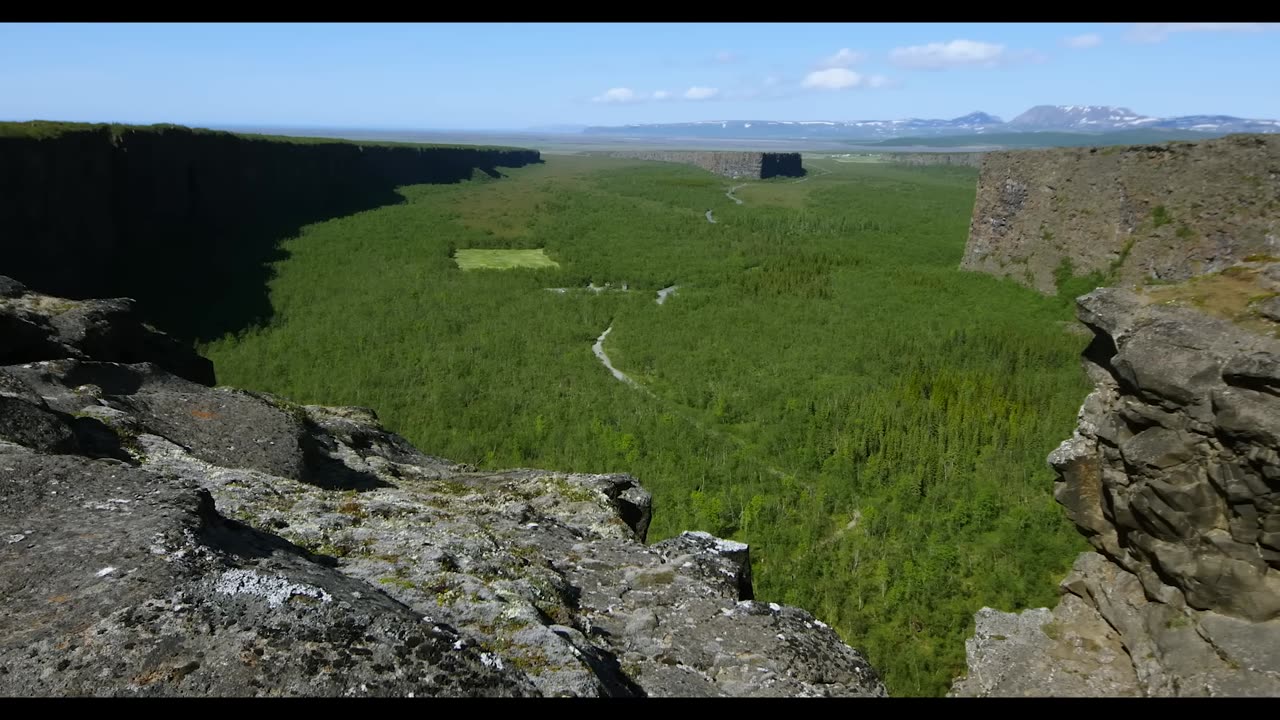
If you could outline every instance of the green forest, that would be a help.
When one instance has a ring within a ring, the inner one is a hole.
[[[204,345],[222,383],[278,393],[302,403],[372,406],[388,426],[430,454],[489,468],[533,467],[567,471],[632,473],[655,495],[650,542],[695,529],[750,543],[757,599],[801,606],[836,628],[847,643],[866,652],[893,695],[942,695],[964,668],[964,643],[982,606],[1008,610],[1055,604],[1057,582],[1085,544],[1054,501],[1046,455],[1070,433],[1089,386],[1077,360],[1088,339],[1074,331],[1069,297],[1046,297],[1006,280],[958,270],[975,196],[976,170],[808,161],[809,178],[755,181],[725,197],[733,182],[687,166],[565,155],[491,179],[398,188],[403,202],[313,224],[285,243],[270,286],[271,322]],[[454,254],[464,249],[541,249],[555,266],[461,269]],[[611,326],[603,350],[648,393],[616,380],[592,353],[592,343]],[[679,288],[659,305],[656,291],[674,285]]]

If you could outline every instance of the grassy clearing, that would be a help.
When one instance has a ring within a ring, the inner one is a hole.
[[[544,268],[559,267],[558,263],[548,257],[543,249],[522,250],[502,249],[462,249],[455,252],[455,261],[461,270],[500,270],[518,268]]]
[[[867,654],[896,695],[941,695],[964,666],[964,643],[982,606],[1011,610],[1055,603],[1057,583],[1084,544],[1053,500],[1046,455],[1070,433],[1088,386],[1077,360],[1088,338],[1061,332],[1073,315],[1069,304],[997,278],[958,270],[974,198],[976,172],[968,168],[822,163],[831,172],[791,185],[769,180],[740,207],[723,195],[730,182],[689,166],[558,155],[496,181],[400,188],[405,202],[309,226],[288,245],[271,284],[272,324],[206,346],[223,382],[284,394],[302,403],[374,406],[387,423],[429,453],[490,468],[541,467],[568,471],[633,473],[655,494],[652,541],[697,528],[751,544],[758,598],[807,607]],[[561,265],[507,273],[462,272],[450,255],[496,244],[484,217],[498,207],[510,208],[508,248],[545,251]],[[638,392],[613,378],[590,352],[596,336],[612,324],[607,353],[617,367],[653,392]],[[547,287],[584,287],[628,284],[632,292],[549,294]],[[653,293],[675,283],[681,290],[659,307]]]
[[[1139,292],[1154,302],[1193,307],[1256,332],[1280,337],[1280,330],[1275,323],[1256,313],[1255,304],[1275,296],[1275,292],[1262,282],[1260,265],[1254,267],[1252,263],[1231,267],[1219,272],[1196,277],[1181,283],[1139,288]],[[1270,258],[1263,258],[1261,262],[1270,262]]]

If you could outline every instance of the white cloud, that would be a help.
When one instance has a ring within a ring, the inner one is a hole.
[[[642,99],[637,93],[629,88],[623,87],[616,87],[608,90],[600,95],[592,98],[592,102],[603,103],[628,103],[638,101]]]
[[[1062,44],[1070,48],[1082,49],[1096,47],[1102,43],[1102,37],[1096,33],[1088,33],[1079,35],[1067,37],[1062,40]]]
[[[802,82],[802,87],[809,88],[835,90],[846,89],[862,85],[865,81],[864,76],[845,68],[831,68],[817,71],[808,74]]]
[[[882,75],[872,75],[867,82],[868,86],[872,88],[880,88],[892,85],[892,81],[888,78]]]
[[[683,98],[690,100],[703,100],[711,98],[715,96],[719,93],[719,89],[707,87],[693,86],[684,93]]]
[[[727,50],[721,50],[716,53],[714,57],[715,62],[723,64],[733,63],[739,59],[737,54]]]
[[[652,99],[657,100],[664,100],[670,98],[670,93],[664,90],[655,91],[652,95]]]
[[[1136,23],[1130,31],[1129,38],[1137,42],[1160,42],[1167,38],[1170,34],[1188,32],[1256,32],[1276,27],[1277,23]]]
[[[947,43],[932,43],[925,45],[895,48],[890,52],[890,60],[903,67],[925,69],[937,69],[962,66],[982,66],[991,67],[1009,59],[1004,45],[958,39]]]
[[[832,55],[825,58],[817,65],[822,68],[846,68],[860,62],[866,58],[866,54],[862,52],[852,50],[848,48],[842,48]]]

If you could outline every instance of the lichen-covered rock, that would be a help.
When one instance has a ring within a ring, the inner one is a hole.
[[[53,297],[29,291],[22,284],[0,275],[0,336],[6,341],[0,345],[0,366],[56,358],[73,358],[125,363],[153,362],[175,374],[197,383],[212,385],[215,381],[212,363],[167,335],[145,324],[137,312],[133,301],[125,298],[79,301]]]
[[[1062,586],[1063,600],[1054,610],[1038,609],[1018,616],[984,610],[977,618],[978,631],[969,644],[969,674],[952,688],[956,695],[1280,695],[1280,391],[1280,340],[1188,308],[1166,305],[1126,289],[1098,289],[1078,299],[1078,316],[1096,335],[1083,360],[1097,386],[1082,406],[1076,431],[1048,457],[1058,476],[1054,495],[1098,552],[1082,554]],[[1009,639],[993,642],[994,633]]]
[[[371,409],[300,406],[273,396],[193,383],[150,363],[124,364],[60,357],[0,368],[0,597],[7,612],[0,620],[0,693],[10,695],[245,695],[884,696],[884,686],[862,656],[806,611],[753,600],[748,546],[695,532],[645,546],[651,496],[630,476],[569,474],[533,470],[480,472],[424,454],[381,426]]]
[[[117,461],[40,454],[8,443],[0,445],[0,528],[0,592],[6,612],[0,617],[0,690],[6,695],[529,695],[537,693],[522,674],[506,668],[450,628],[426,620],[416,611],[320,562],[301,548],[218,515],[207,492],[192,483]]]

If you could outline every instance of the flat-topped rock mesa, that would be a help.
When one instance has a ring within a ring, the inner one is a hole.
[[[300,406],[273,395],[213,386],[208,362],[136,320],[128,300],[67,300],[32,292],[14,280],[0,276],[0,566],[0,696],[885,696],[874,669],[830,628],[803,610],[754,600],[748,546],[697,532],[646,545],[651,497],[632,477],[522,470],[483,472],[424,454],[382,426],[371,409]]]
[[[766,179],[772,177],[799,177],[805,174],[800,153],[708,151],[636,151],[605,152],[601,154],[611,157],[688,164],[702,168],[711,172],[732,178]]]
[[[1051,149],[987,153],[983,162],[963,267],[1013,279],[1052,295],[1062,274],[1097,275],[1099,284],[1131,285],[1147,281],[1178,281],[1224,268],[1255,255],[1280,256],[1280,135],[1236,135],[1198,142],[1173,142],[1162,145]]]
[[[40,291],[71,298],[130,296],[167,331],[208,340],[241,329],[271,315],[266,289],[270,263],[282,257],[278,245],[308,224],[404,200],[394,189],[406,184],[459,182],[476,174],[498,177],[501,168],[540,162],[540,153],[528,149],[402,145],[242,135],[172,126],[149,127],[42,123],[0,123],[0,270]]]

